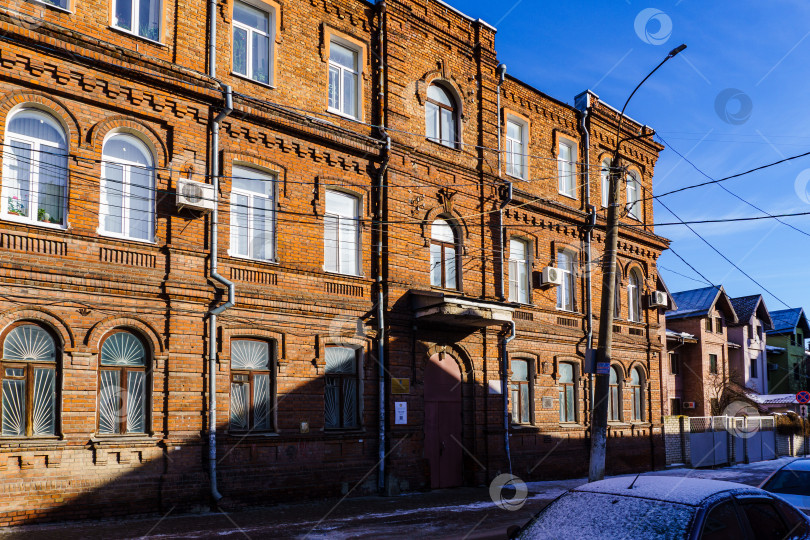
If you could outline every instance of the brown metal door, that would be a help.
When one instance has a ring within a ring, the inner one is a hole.
[[[425,446],[424,453],[430,464],[431,488],[457,487],[462,484],[461,409],[461,373],[458,365],[454,359],[448,355],[436,354],[430,358],[425,371]]]

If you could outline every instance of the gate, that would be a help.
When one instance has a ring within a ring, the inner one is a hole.
[[[690,435],[691,463],[693,467],[705,467],[721,465],[729,463],[729,430],[727,430],[727,417],[692,417],[690,421]]]
[[[777,454],[774,416],[731,417],[720,416],[716,417],[689,417],[689,426],[690,462],[693,467],[711,467],[733,463],[752,462],[775,459]]]

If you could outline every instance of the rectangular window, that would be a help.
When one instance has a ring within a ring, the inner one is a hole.
[[[112,23],[114,27],[147,39],[158,42],[160,41],[162,10],[162,0],[113,0],[113,19]]]
[[[560,418],[560,422],[576,422],[576,404],[574,384],[575,378],[575,369],[573,364],[565,363],[559,363],[559,381],[558,379],[560,393],[559,400]]]
[[[359,95],[359,64],[358,60],[360,55],[357,51],[333,40],[330,44],[329,75],[328,81],[329,103],[329,110],[355,118],[359,117],[358,109]]]
[[[510,385],[512,412],[512,422],[519,424],[527,424],[531,423],[530,412],[530,405],[532,402],[530,394],[530,390],[528,364],[527,360],[512,360],[511,365],[512,377],[511,375]]]
[[[567,142],[562,141],[559,143],[558,166],[558,185],[559,193],[572,198],[576,198],[575,171],[574,146]]]
[[[723,329],[723,325],[722,318],[720,317],[716,317],[715,320],[715,332],[720,333],[721,333]]]
[[[753,358],[750,362],[749,373],[751,378],[753,379],[758,378],[757,360]]]
[[[235,2],[233,9],[233,55],[232,68],[234,73],[264,84],[272,84],[272,60],[274,33],[273,14],[240,2]]]
[[[326,191],[326,205],[324,220],[324,239],[325,267],[327,271],[351,275],[359,275],[360,248],[359,243],[359,201],[357,197],[337,191]]]
[[[509,301],[516,302],[525,304],[529,304],[529,270],[530,266],[529,257],[528,243],[522,240],[516,239],[510,239],[509,264]]]
[[[557,308],[562,310],[573,311],[575,310],[574,290],[575,286],[574,265],[574,256],[570,253],[566,251],[559,251],[557,255],[557,268],[563,274],[562,284],[557,287]]]
[[[711,317],[707,317],[704,322],[705,322],[705,329],[708,333],[713,331],[712,323],[712,319]]]
[[[709,370],[711,374],[717,374],[718,372],[718,366],[717,362],[718,358],[716,354],[710,354],[709,357]]]
[[[680,359],[678,353],[669,353],[670,367],[670,373],[673,375],[680,375]]]
[[[324,397],[325,415],[325,428],[330,429],[352,428],[359,426],[358,391],[358,367],[357,350],[347,347],[327,347],[325,351],[326,368],[325,373],[325,393]]]
[[[274,178],[257,170],[234,166],[233,171],[233,182],[231,196],[231,216],[230,255],[260,260],[275,260],[275,212],[274,203],[275,197]]]
[[[610,160],[606,160],[602,162],[600,174],[601,202],[603,207],[608,207],[609,203],[610,181]]]
[[[506,173],[511,176],[522,179],[526,178],[527,172],[527,146],[526,142],[527,138],[527,126],[525,123],[515,119],[508,119],[506,125],[505,151],[506,153]]]

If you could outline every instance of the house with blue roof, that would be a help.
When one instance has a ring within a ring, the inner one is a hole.
[[[738,318],[738,322],[729,324],[727,333],[729,342],[738,345],[738,348],[729,347],[729,357],[732,379],[749,392],[759,394],[769,394],[768,381],[766,331],[773,329],[773,321],[761,294],[757,294],[730,299]]]
[[[727,332],[729,325],[737,325],[739,319],[731,301],[722,286],[712,286],[703,288],[673,293],[672,297],[677,309],[666,312],[666,333],[669,376],[674,379],[674,384],[666,385],[668,394],[665,399],[664,414],[682,414],[690,416],[702,416],[719,415],[733,398],[728,391],[732,384],[732,371],[729,362],[729,347],[737,347],[729,343]]]
[[[767,345],[774,348],[769,350],[768,358],[769,362],[769,393],[774,394],[793,393],[809,389],[805,347],[805,342],[810,334],[810,328],[802,307],[770,312],[773,320],[773,328],[767,331]]]

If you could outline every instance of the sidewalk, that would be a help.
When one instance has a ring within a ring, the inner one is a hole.
[[[245,509],[236,511],[178,515],[153,516],[136,519],[66,523],[10,528],[0,532],[0,538],[77,540],[82,539],[94,540],[112,538],[196,539],[201,538],[309,538],[313,539],[376,538],[412,538],[419,536],[442,539],[459,538],[479,539],[504,538],[507,528],[512,525],[522,525],[549,502],[567,490],[585,483],[586,478],[527,483],[528,495],[524,506],[516,511],[503,510],[494,504],[486,487],[441,490],[390,497],[363,497]],[[648,475],[685,476],[733,481],[755,485],[793,458],[780,458],[776,460],[716,469],[674,469],[644,473]]]

